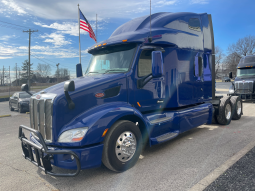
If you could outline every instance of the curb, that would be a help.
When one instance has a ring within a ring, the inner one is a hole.
[[[242,149],[233,156],[230,158],[223,164],[219,167],[214,170],[190,189],[188,190],[191,191],[202,191],[213,182],[221,175],[227,170],[234,164],[242,157],[247,153],[254,147],[255,147],[255,141],[253,141],[248,144]]]
[[[1,115],[0,118],[6,117],[10,117],[12,115],[8,114],[10,115]]]

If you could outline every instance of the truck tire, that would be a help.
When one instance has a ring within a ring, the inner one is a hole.
[[[102,160],[103,164],[109,169],[116,172],[122,172],[128,169],[133,167],[136,163],[140,155],[142,148],[142,136],[140,131],[138,127],[132,122],[125,120],[118,121],[109,129],[103,142],[104,144]]]
[[[218,123],[222,125],[226,125],[230,124],[232,117],[232,108],[230,100],[228,96],[221,98],[219,108],[219,114],[217,115],[217,119]]]
[[[239,96],[232,96],[230,100],[230,101],[232,104],[233,108],[232,110],[233,114],[232,119],[235,120],[239,120],[241,118],[242,112],[242,101]]]

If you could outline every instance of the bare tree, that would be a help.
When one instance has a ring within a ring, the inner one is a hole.
[[[68,80],[70,79],[69,70],[65,68],[58,68],[60,69],[56,70],[55,75],[58,79],[59,77],[59,82],[63,81]]]
[[[216,46],[215,49],[215,76],[217,76],[217,75],[220,70],[220,65],[221,67],[223,63],[222,62],[225,55],[224,54],[222,49],[218,46]]]
[[[238,40],[236,43],[232,44],[228,47],[228,52],[231,54],[236,54],[236,56],[241,58],[243,56],[247,56],[249,54],[255,54],[255,36],[248,35],[250,36],[247,36]]]
[[[51,66],[48,64],[42,64],[38,63],[37,67],[37,71],[36,76],[39,81],[43,83],[45,83],[47,81],[47,77],[51,74]]]
[[[228,72],[233,72],[234,75],[236,75],[236,68],[241,58],[250,54],[255,54],[255,36],[252,36],[250,35],[243,38],[239,39],[236,43],[232,44],[228,47],[228,55],[225,60],[225,64],[226,62]]]

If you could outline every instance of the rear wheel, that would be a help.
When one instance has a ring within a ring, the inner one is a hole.
[[[102,161],[105,166],[109,169],[116,172],[122,172],[134,166],[138,159],[140,155],[142,148],[142,136],[140,131],[138,127],[132,122],[126,120],[123,120],[116,122],[110,129],[107,134],[104,141],[104,145]]]
[[[217,115],[217,119],[218,123],[222,125],[226,125],[230,124],[232,116],[232,106],[230,102],[229,97],[223,97],[222,99],[221,97],[219,108],[219,114]]]
[[[239,96],[232,96],[230,100],[230,101],[232,104],[233,108],[232,113],[233,111],[233,115],[232,119],[237,120],[239,120],[241,118],[242,112],[242,101]]]
[[[9,107],[10,111],[14,111],[14,110],[11,105],[11,103],[9,103]]]

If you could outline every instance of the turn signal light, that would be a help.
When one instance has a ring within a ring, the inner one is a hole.
[[[105,129],[102,135],[103,138],[106,134],[108,130],[108,129],[109,128]]]
[[[141,106],[139,102],[138,101],[137,103],[140,108]]]
[[[121,41],[123,42],[127,42],[127,39],[123,40]]]

